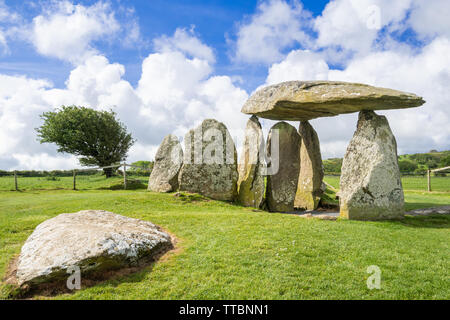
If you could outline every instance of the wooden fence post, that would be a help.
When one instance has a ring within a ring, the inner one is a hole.
[[[127,183],[126,168],[126,164],[124,161],[123,165],[124,169],[123,173],[124,179],[124,190],[128,189],[127,188]]]
[[[427,171],[427,186],[428,192],[431,192],[431,173],[429,168]]]
[[[14,173],[15,185],[15,190],[18,191],[18,183],[17,176],[17,172],[15,169]]]
[[[76,190],[76,171],[74,168],[73,173],[73,190]]]

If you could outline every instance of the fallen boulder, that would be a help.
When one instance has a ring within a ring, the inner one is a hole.
[[[30,287],[45,283],[63,281],[69,277],[67,271],[71,268],[76,267],[80,268],[82,277],[92,274],[138,265],[142,262],[150,260],[160,253],[172,247],[171,237],[157,226],[149,222],[130,218],[105,211],[91,210],[61,214],[38,225],[23,246],[18,261],[16,274],[18,285],[26,285]]]

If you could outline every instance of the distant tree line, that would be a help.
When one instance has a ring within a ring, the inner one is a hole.
[[[398,157],[399,168],[402,174],[411,175],[422,175],[426,174],[428,169],[435,169],[450,166],[450,151],[439,152],[435,150],[432,150],[427,153],[422,153],[402,155]],[[323,160],[323,165],[325,174],[332,175],[339,175],[341,172],[342,162],[343,158],[330,158],[332,159]],[[446,175],[442,173],[438,175]]]

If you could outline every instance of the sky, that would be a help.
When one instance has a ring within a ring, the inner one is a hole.
[[[253,1],[109,0],[94,1],[46,0],[32,1],[0,0],[0,170],[45,170],[79,168],[78,160],[72,155],[58,153],[55,145],[38,143],[35,129],[42,124],[41,114],[64,105],[79,105],[101,110],[113,109],[138,142],[130,149],[128,161],[152,160],[161,141],[169,133],[175,134],[182,140],[186,132],[208,118],[214,118],[226,124],[239,149],[241,145],[248,116],[240,113],[241,107],[254,91],[264,86],[290,80],[334,80],[365,83],[415,93],[425,98],[426,104],[420,108],[379,112],[387,117],[397,141],[399,154],[450,149],[450,0],[334,0],[330,1],[270,0]],[[356,128],[357,114],[311,120],[319,136],[323,158],[342,157]],[[275,121],[260,119],[266,136]]]

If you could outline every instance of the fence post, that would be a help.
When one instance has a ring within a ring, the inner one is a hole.
[[[123,173],[124,179],[124,190],[128,189],[127,188],[127,183],[126,168],[126,164],[124,161],[123,165],[124,169]]]
[[[76,169],[74,169],[73,172],[73,190],[76,190]]]
[[[427,186],[428,192],[431,192],[431,178],[430,169],[428,169],[427,172]]]
[[[17,176],[17,172],[15,169],[14,173],[15,185],[15,190],[18,191],[18,183]]]

